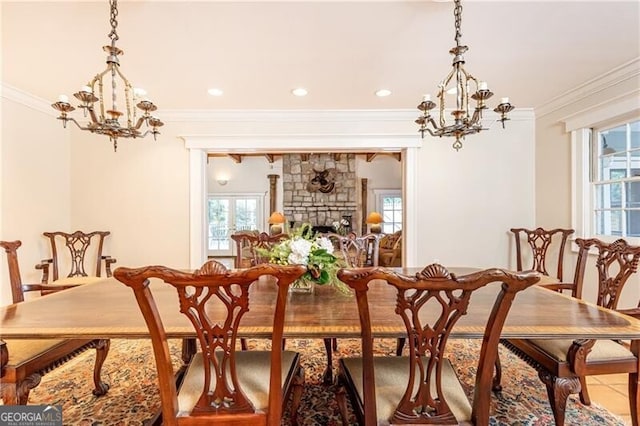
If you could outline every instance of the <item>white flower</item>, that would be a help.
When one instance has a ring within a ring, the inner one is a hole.
[[[340,227],[340,223],[338,221],[334,221],[333,223],[332,221],[332,227],[336,230],[338,230]]]
[[[324,237],[317,237],[316,242],[321,249],[325,249],[327,253],[332,254],[334,250],[334,248],[333,244],[328,238]]]
[[[312,246],[312,242],[300,237],[297,237],[292,240],[290,244],[291,252],[288,257],[288,262],[291,264],[298,264],[307,265],[309,256]]]
[[[296,264],[307,265],[308,263],[308,258],[306,257],[299,256],[299,255],[292,252],[293,253],[290,253],[287,259],[288,263],[291,264]]]

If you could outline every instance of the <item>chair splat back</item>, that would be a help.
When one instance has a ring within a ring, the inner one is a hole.
[[[560,243],[558,250],[558,258],[557,269],[555,277],[561,282],[563,279],[563,261],[565,248],[568,238],[574,233],[573,229],[558,229],[547,230],[539,227],[533,230],[522,228],[513,228],[509,230],[514,234],[515,239],[517,270],[522,272],[523,268],[523,260],[524,256],[521,247],[521,239],[526,235],[526,240],[531,250],[532,262],[531,270],[537,271],[547,276],[551,275],[547,269],[546,263],[548,258],[548,252],[555,238],[559,237]]]
[[[355,267],[378,266],[379,249],[379,245],[382,235],[378,234],[366,234],[358,237],[355,233],[351,232],[345,236],[339,236],[339,246],[346,263],[351,267]]]
[[[394,423],[458,424],[445,396],[442,380],[444,356],[447,341],[455,324],[466,312],[473,292],[496,280],[503,283],[487,323],[478,366],[472,415],[479,425],[488,421],[493,364],[497,355],[500,332],[516,293],[537,282],[540,277],[535,273],[514,274],[498,269],[490,269],[459,277],[452,274],[442,265],[431,264],[414,276],[404,275],[382,268],[340,269],[338,278],[355,290],[361,323],[363,364],[364,413],[365,425],[375,425],[377,420],[374,370],[373,343],[370,318],[370,308],[367,293],[372,280],[383,280],[397,290],[397,302],[395,311],[402,319],[406,327],[409,345],[408,367],[409,371],[406,391],[399,402],[391,419],[384,419]]]
[[[48,280],[48,268],[45,268],[46,262],[52,264],[52,280],[55,281],[62,275],[60,270],[61,266],[60,257],[57,249],[63,245],[57,242],[57,239],[62,239],[69,255],[70,270],[66,278],[94,276],[99,278],[102,273],[102,262],[105,261],[106,274],[107,278],[111,276],[111,264],[116,262],[109,256],[103,256],[104,239],[111,233],[108,231],[96,231],[87,233],[80,231],[76,231],[72,233],[60,232],[44,232],[43,235],[49,239],[52,253],[51,259],[45,260],[45,264],[36,266],[39,269],[45,269],[43,272],[43,284],[46,284]],[[97,247],[95,250],[95,270],[86,271],[85,264],[88,258],[87,253],[96,240]]]
[[[232,421],[231,416],[246,415],[241,422],[250,422],[265,414],[258,413],[240,385],[236,364],[236,345],[239,324],[243,316],[250,308],[249,288],[263,275],[271,275],[277,278],[278,286],[273,325],[273,340],[282,340],[285,308],[288,285],[307,271],[302,265],[282,266],[264,264],[247,269],[230,271],[218,262],[211,260],[193,273],[187,273],[160,266],[151,266],[137,269],[119,268],[114,271],[114,276],[132,289],[150,332],[158,371],[164,424],[174,424],[178,415],[199,417],[210,416],[225,421]],[[202,354],[204,374],[202,390],[190,413],[179,413],[179,404],[173,370],[166,335],[149,284],[149,278],[158,278],[177,289],[180,312],[186,316],[194,327]],[[271,355],[268,424],[273,425],[279,424],[282,407],[282,382],[281,375],[282,347],[273,344]]]
[[[276,244],[289,237],[283,233],[270,235],[265,232],[258,233],[254,232],[243,231],[232,234],[231,237],[236,243],[236,251],[235,268],[242,268],[249,267],[264,263],[268,263],[269,259],[260,253],[258,249],[264,249],[269,250]]]
[[[616,309],[619,301],[620,295],[629,277],[637,271],[640,260],[640,246],[630,246],[625,240],[619,239],[609,244],[596,239],[583,239],[577,238],[576,242],[580,248],[580,252],[585,262],[589,248],[594,247],[598,250],[598,257],[596,261],[596,266],[598,273],[598,291],[596,303],[600,306],[611,309]]]

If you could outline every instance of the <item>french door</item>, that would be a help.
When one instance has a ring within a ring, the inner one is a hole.
[[[256,194],[239,194],[235,195],[209,195],[207,204],[208,216],[208,256],[235,256],[235,249],[234,242],[230,237],[234,232],[246,230],[261,230],[263,219],[263,196]]]

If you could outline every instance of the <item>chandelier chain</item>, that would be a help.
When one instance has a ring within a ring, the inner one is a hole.
[[[110,16],[111,32],[107,35],[112,41],[112,45],[115,45],[115,41],[119,39],[116,29],[118,24],[117,19],[118,12],[117,7],[117,0],[110,0]]]
[[[462,34],[461,31],[462,6],[460,0],[455,0],[454,16],[455,20],[455,35],[456,47],[460,46],[460,38]]]

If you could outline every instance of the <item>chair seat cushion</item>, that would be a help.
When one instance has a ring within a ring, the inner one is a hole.
[[[387,424],[392,416],[406,389],[409,375],[409,361],[407,357],[387,356],[383,357],[374,357],[374,367],[378,424]],[[458,422],[471,420],[472,407],[449,360],[445,359],[442,368],[442,385],[447,402]],[[363,401],[362,358],[356,357],[348,357],[341,360],[342,366],[346,368],[361,401]],[[435,396],[435,380],[430,388]]]
[[[69,340],[63,339],[34,339],[30,340],[22,339],[6,339],[5,341],[9,353],[8,366],[17,366],[37,357],[42,354],[58,346],[65,344]]]
[[[618,360],[631,359],[635,359],[631,351],[622,345],[611,340],[603,339],[605,340],[597,340],[587,357],[587,361]],[[533,344],[560,362],[567,362],[567,354],[573,342],[571,339],[554,339],[550,340],[538,339],[530,339],[529,342]]]
[[[69,277],[58,279],[46,285],[52,287],[61,286],[80,285],[93,283],[105,280],[105,277],[81,276],[76,276],[74,277]]]
[[[266,410],[268,406],[271,355],[270,351],[252,351],[236,351],[236,365],[239,383],[242,390],[257,410]],[[194,356],[185,374],[178,396],[178,405],[179,413],[186,415],[190,413],[202,394],[204,383],[204,358],[201,352],[197,352]],[[283,351],[282,356],[282,384],[284,385],[288,376],[293,374],[297,352]],[[212,375],[211,387],[214,388],[216,382],[215,375]]]

